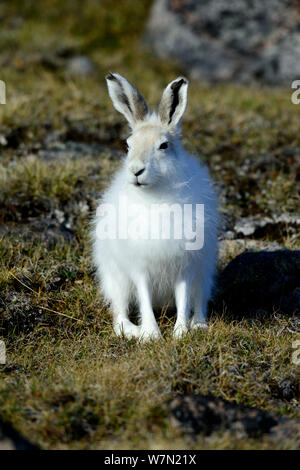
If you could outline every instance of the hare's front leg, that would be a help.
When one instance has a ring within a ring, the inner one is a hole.
[[[212,275],[203,276],[203,275],[195,279],[193,289],[193,302],[192,309],[194,313],[191,322],[191,329],[207,329],[207,306],[209,298],[210,298],[213,281]]]
[[[106,296],[110,301],[113,313],[113,325],[115,333],[119,336],[123,335],[128,338],[139,337],[140,331],[139,326],[133,324],[129,319],[128,312],[130,288],[130,282],[128,278],[117,269],[112,268],[110,273],[105,276],[103,280],[103,286]]]
[[[140,333],[140,337],[142,341],[146,341],[150,339],[157,339],[161,337],[161,334],[156,321],[152,307],[152,299],[151,286],[149,281],[145,276],[141,275],[136,278],[135,283],[136,285],[138,300],[140,310],[141,322]]]
[[[175,338],[179,338],[185,334],[186,334],[189,328],[190,308],[191,282],[191,276],[187,275],[186,276],[180,275],[177,280],[175,284],[175,297],[177,312],[177,317],[175,325],[173,334]]]

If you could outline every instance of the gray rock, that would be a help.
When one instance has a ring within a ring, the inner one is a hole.
[[[297,447],[300,445],[300,420],[292,419],[278,417],[262,409],[248,407],[230,402],[221,398],[216,398],[210,395],[202,395],[190,394],[188,395],[180,395],[176,397],[168,403],[167,408],[169,413],[171,425],[182,434],[192,437],[199,435],[209,435],[214,432],[227,430],[239,438],[259,438],[263,436],[269,440],[278,443],[289,439],[293,441]]]
[[[234,230],[237,235],[246,237],[253,236],[263,236],[267,234],[271,234],[276,231],[285,230],[290,234],[292,234],[296,232],[299,233],[300,225],[300,216],[296,214],[294,215],[283,213],[278,215],[275,214],[269,217],[245,217],[241,218],[235,223]]]
[[[244,238],[232,239],[228,239],[224,239],[219,241],[218,248],[218,261],[219,267],[225,268],[228,263],[234,258],[245,251],[264,251],[268,252],[278,250],[283,250],[284,246],[276,242],[272,242],[264,240],[259,240]]]
[[[300,251],[282,250],[275,251],[244,252],[232,260],[218,276],[213,304],[213,308],[218,312],[222,312],[224,308],[228,315],[236,317],[257,315],[258,314],[272,314],[275,310],[279,310],[283,313],[291,316],[296,314],[300,315]]]
[[[175,59],[182,65],[183,69],[193,77],[213,81],[236,80],[240,81],[261,80],[271,83],[289,83],[300,76],[300,10],[298,4],[292,0],[271,0],[267,3],[259,0],[235,0],[228,2],[221,0],[203,0],[199,3],[195,0],[156,0],[152,9],[145,36],[145,43],[152,48],[159,57]]]
[[[88,76],[94,73],[95,71],[95,66],[91,59],[85,56],[75,56],[71,58],[70,58],[67,63],[67,73],[73,76],[79,76],[83,77]]]
[[[1,134],[0,135],[0,145],[2,146],[6,146],[7,144],[7,140],[5,136]]]
[[[20,237],[24,240],[29,241],[36,241],[45,243],[45,246],[52,247],[57,244],[72,243],[75,238],[75,234],[68,225],[70,221],[70,215],[63,213],[63,221],[61,224],[53,214],[53,218],[49,217],[39,217],[29,220],[27,219],[25,224],[4,225],[0,225],[0,235],[13,238]]]

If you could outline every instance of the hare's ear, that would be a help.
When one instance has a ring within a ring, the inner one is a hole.
[[[159,114],[162,124],[167,125],[171,127],[175,127],[179,124],[187,105],[187,100],[188,80],[183,77],[178,77],[167,86],[163,93],[161,101],[159,107]]]
[[[109,73],[106,77],[109,95],[115,108],[126,117],[131,127],[133,128],[137,122],[142,121],[146,117],[149,112],[149,109],[145,101],[138,91],[124,78],[120,75],[115,73]]]

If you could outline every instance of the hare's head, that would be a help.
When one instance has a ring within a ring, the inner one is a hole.
[[[180,152],[179,135],[180,122],[187,105],[187,96],[188,82],[186,78],[179,77],[167,86],[163,94],[159,107],[158,114],[151,114],[145,101],[136,89],[124,78],[118,74],[110,74],[106,76],[109,94],[116,109],[125,116],[130,125],[132,132],[127,141],[128,145],[128,152],[126,162],[128,182],[139,187],[152,187],[158,184],[162,185],[170,180],[176,167]]]

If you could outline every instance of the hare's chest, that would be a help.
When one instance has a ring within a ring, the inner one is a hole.
[[[154,202],[150,204],[144,204],[140,202],[134,202],[120,199],[118,202],[117,209],[113,215],[114,232],[117,238],[123,240],[128,240],[132,242],[147,242],[147,246],[153,250],[159,255],[161,251],[165,252],[168,248],[172,250],[181,246],[182,242],[193,238],[195,225],[196,216],[187,204],[171,203],[160,203]]]

